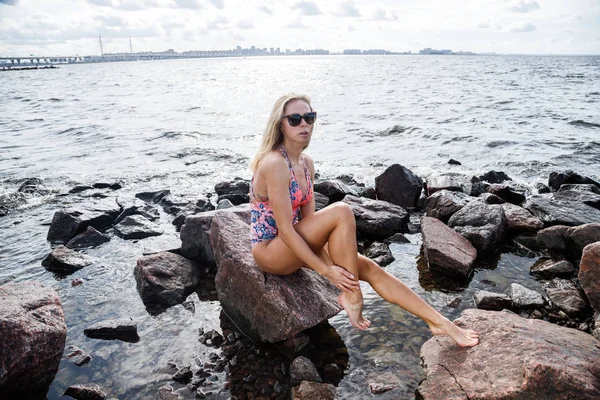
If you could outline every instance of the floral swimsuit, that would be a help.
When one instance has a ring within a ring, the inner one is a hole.
[[[278,231],[272,209],[268,200],[266,201],[256,201],[251,203],[251,233],[252,247],[260,242],[274,239],[277,235]],[[313,188],[309,173],[303,158],[301,160],[304,168],[306,179],[308,184],[306,193],[303,197],[300,186],[296,177],[286,150],[283,146],[279,149],[288,163],[291,177],[289,187],[290,198],[292,205],[292,224],[299,222],[299,208],[309,202],[313,196]],[[251,193],[253,198],[257,199],[254,192],[253,184],[254,176],[251,183]]]

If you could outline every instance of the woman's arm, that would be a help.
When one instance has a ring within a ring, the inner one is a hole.
[[[304,240],[295,230],[292,223],[292,207],[289,192],[290,174],[287,162],[281,157],[274,155],[268,157],[263,161],[264,165],[261,168],[264,172],[269,201],[272,209],[278,230],[278,235],[299,259],[305,263],[305,265],[327,278],[330,269],[312,250]]]

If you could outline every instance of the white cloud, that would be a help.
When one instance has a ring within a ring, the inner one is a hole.
[[[537,29],[535,25],[534,25],[530,22],[520,22],[522,23],[517,23],[510,25],[506,28],[507,31],[516,33],[531,32],[536,30]]]
[[[198,9],[202,8],[202,5],[197,1],[199,0],[174,0],[175,6],[180,8],[193,9]]]
[[[301,11],[302,15],[306,16],[310,16],[321,15],[322,13],[318,6],[313,2],[311,1],[300,1],[292,6],[292,9],[296,9]]]
[[[354,0],[349,0],[340,4],[339,9],[335,15],[341,17],[358,17],[362,16],[362,15],[359,10],[356,6]]]
[[[541,8],[540,7],[536,0],[521,0],[509,6],[509,9],[514,12],[525,13],[531,12]]]
[[[381,8],[378,8],[374,11],[372,19],[374,20],[385,21],[394,21],[398,20],[398,16],[396,12],[392,10],[388,15],[388,13],[385,9]]]
[[[291,29],[306,29],[308,28],[301,20],[297,20],[293,22],[286,25],[285,27]]]
[[[218,16],[217,16],[211,21],[207,23],[207,27],[208,29],[221,30],[226,29],[226,25],[230,22],[229,21],[226,17],[220,15]]]
[[[240,20],[237,25],[238,28],[243,29],[253,29],[254,27],[253,23],[251,21],[247,20]]]
[[[220,9],[224,9],[225,7],[224,0],[209,0],[216,8]]]

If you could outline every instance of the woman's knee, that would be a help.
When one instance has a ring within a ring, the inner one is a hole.
[[[329,206],[335,214],[337,219],[348,222],[355,222],[354,214],[350,205],[342,201],[338,201]]]

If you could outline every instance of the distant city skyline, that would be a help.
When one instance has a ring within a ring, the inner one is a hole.
[[[456,52],[520,54],[600,54],[600,0],[492,0],[488,1],[472,0],[339,0],[329,1],[289,0],[55,0],[51,2],[38,0],[0,0],[0,55],[8,56],[51,55],[101,55],[98,36],[102,34],[104,53],[129,53],[131,36],[133,51],[163,51],[171,48],[176,51],[233,49],[238,45],[245,47],[292,49],[326,49],[333,53],[341,53],[346,49],[385,49],[395,53],[408,52],[417,53],[424,48],[451,49]]]

